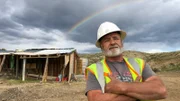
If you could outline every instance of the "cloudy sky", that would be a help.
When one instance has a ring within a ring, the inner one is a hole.
[[[160,52],[175,51],[180,50],[180,0],[0,0],[0,48],[4,48],[10,50],[20,49],[37,48],[68,48],[72,47],[76,49],[78,53],[89,53],[100,52],[100,49],[96,48],[95,46],[97,29],[102,22],[109,21],[113,22],[119,26],[123,30],[127,32],[127,36],[124,41],[124,45],[126,50],[133,50],[147,52]]]

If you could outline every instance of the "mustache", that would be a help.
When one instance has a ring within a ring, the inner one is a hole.
[[[116,44],[114,45],[109,46],[109,49],[116,48],[120,48],[120,46]]]

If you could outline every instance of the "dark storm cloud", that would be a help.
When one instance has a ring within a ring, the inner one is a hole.
[[[11,28],[13,29],[18,27],[16,26],[20,26],[15,23],[10,19],[5,18],[1,18],[0,21],[0,30],[3,30]]]
[[[88,15],[104,7],[108,2],[106,3],[98,1],[94,2],[93,2],[90,0],[63,0],[65,1],[57,0],[53,0],[53,2],[49,0],[26,0],[25,3],[26,8],[25,6],[23,13],[22,11],[22,14],[16,14],[12,17],[18,22],[21,23],[26,26],[30,26],[42,28],[48,28],[59,29],[67,31],[68,30],[75,24],[79,21],[80,21]]]
[[[8,8],[7,4],[6,6],[7,0],[0,0],[0,6],[1,4],[0,9],[0,14],[3,13],[7,12]]]
[[[127,31],[128,36],[126,40],[128,42],[165,42],[168,44],[173,44],[177,42],[178,40],[175,39],[179,38],[180,38],[180,36],[176,33],[180,33],[179,27],[180,25],[180,17],[179,12],[180,14],[179,8],[174,5],[176,5],[175,2],[171,1],[165,2],[156,1],[152,1],[152,2],[147,1],[137,4],[133,5],[129,5],[127,9],[128,9],[128,13],[124,12],[120,10],[122,20],[116,21],[118,23],[119,21],[120,25],[118,26],[123,26],[122,28]],[[143,40],[145,39],[150,39],[148,40]],[[165,14],[164,12],[165,10]]]
[[[94,44],[96,40],[96,32],[100,24],[104,21],[111,21],[117,24],[122,29],[126,31],[127,33],[127,37],[124,42],[127,42],[152,43],[156,42],[161,43],[161,42],[174,47],[178,42],[179,44],[180,35],[177,33],[180,33],[180,28],[179,30],[180,24],[180,9],[176,3],[177,1],[170,1],[164,0],[166,1],[161,1],[157,0],[159,1],[149,1],[137,2],[125,3],[120,6],[106,12],[103,12],[102,14],[95,17],[89,21],[88,21],[82,25],[77,28],[75,33],[80,33],[77,35],[78,34],[71,35],[72,39],[81,42],[86,42],[86,41],[90,42]]]
[[[7,30],[1,30],[1,33],[3,37],[0,37],[1,42],[4,42],[14,44],[20,44],[21,41],[18,40],[32,40],[32,44],[34,41],[34,43],[41,44],[46,44],[54,41],[58,41],[52,37],[46,37],[46,34],[43,34],[39,36],[33,35],[38,33],[32,33],[28,34],[30,33],[20,32],[19,30],[9,29]],[[29,44],[28,42],[29,41],[23,43]],[[39,32],[38,34],[40,34]]]
[[[96,40],[97,30],[100,24],[105,21],[110,21],[116,23],[119,27],[127,32],[127,38],[125,39],[125,43],[137,43],[136,45],[140,45],[139,43],[148,43],[142,45],[146,45],[149,43],[153,43],[152,46],[156,43],[165,43],[164,47],[176,47],[178,42],[179,44],[180,42],[178,39],[180,39],[180,28],[179,30],[180,22],[180,8],[178,0],[155,0],[151,1],[147,0],[105,0],[101,1],[83,0],[11,0],[0,0],[0,35],[4,35],[0,39],[2,43],[11,43],[11,46],[14,42],[14,47],[16,47],[15,44],[20,43],[26,46],[26,45],[22,43],[30,43],[30,46],[36,45],[37,42],[39,46],[43,45],[44,47],[53,45],[57,45],[59,47],[63,46],[71,44],[77,44],[86,43],[87,46],[88,44],[90,49],[82,50],[91,52],[94,51],[99,51],[93,47]],[[71,31],[69,31],[73,26],[89,16],[89,19],[88,19]],[[82,49],[86,47],[82,45],[82,46],[78,48]],[[6,44],[0,46],[0,48],[6,46]],[[114,4],[120,4],[117,6]],[[94,14],[97,15],[90,16]],[[65,45],[60,44],[65,43]],[[66,44],[64,41],[67,41]],[[69,44],[67,42],[71,42]]]

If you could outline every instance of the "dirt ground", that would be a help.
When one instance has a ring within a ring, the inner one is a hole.
[[[21,83],[15,84],[9,83],[8,84],[6,80],[0,78],[0,101],[87,101],[87,99],[85,95],[84,94],[85,84],[86,84],[84,80],[81,80],[77,82],[73,82],[69,84],[65,82],[63,83],[56,82],[42,83]],[[160,72],[162,73],[157,73],[162,79],[164,82],[167,88],[168,92],[168,98],[160,101],[180,101],[180,72]]]

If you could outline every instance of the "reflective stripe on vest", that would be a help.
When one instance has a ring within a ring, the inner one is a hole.
[[[141,69],[140,71],[141,66],[140,68],[136,61],[132,58],[128,58],[129,63],[130,63],[138,74],[139,75],[141,75]]]
[[[97,79],[101,87],[102,92],[104,93],[105,89],[105,84],[104,71],[103,64],[101,62],[97,62],[96,65],[98,67],[96,67],[98,74],[97,72],[98,76],[98,79]]]

